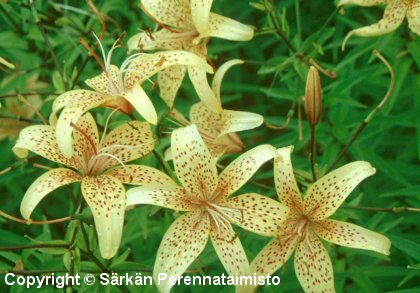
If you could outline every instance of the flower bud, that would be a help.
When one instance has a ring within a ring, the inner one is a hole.
[[[305,110],[309,124],[313,127],[318,123],[320,116],[322,103],[321,85],[319,73],[317,69],[313,66],[311,66],[308,73],[307,78],[305,92]]]

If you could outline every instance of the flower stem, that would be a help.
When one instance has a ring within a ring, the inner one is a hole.
[[[413,212],[420,212],[420,208],[404,207],[397,207],[387,208],[367,207],[363,207],[347,205],[342,205],[342,208],[349,209],[353,209],[370,211],[377,212],[387,212],[389,213],[404,212],[408,211]]]
[[[315,129],[315,125],[311,125],[311,137],[310,144],[311,150],[309,156],[311,168],[312,176],[313,183],[314,182],[317,180],[316,169],[315,171],[316,157],[316,148]]]
[[[327,172],[331,171],[347,152],[349,148],[357,138],[363,130],[374,117],[382,108],[388,99],[392,91],[394,86],[395,78],[394,72],[391,66],[381,54],[377,51],[373,49],[373,54],[381,60],[385,65],[389,71],[391,79],[390,84],[388,90],[385,95],[381,101],[376,107],[375,109],[371,111],[361,123],[355,132],[347,143],[343,149],[339,154],[334,162],[332,163]]]

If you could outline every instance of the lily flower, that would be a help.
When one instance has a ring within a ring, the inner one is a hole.
[[[128,46],[129,50],[177,50],[182,49],[198,55],[205,61],[207,57],[207,49],[206,47],[209,37],[216,37],[234,41],[246,41],[252,39],[253,35],[253,29],[248,26],[229,18],[210,12],[213,1],[187,0],[180,1],[176,0],[154,1],[156,0],[141,0],[141,9],[158,24],[162,29],[155,32],[145,32],[139,33],[130,38],[128,42]],[[161,98],[166,102],[169,107],[173,106],[174,100],[177,92],[187,71],[189,76],[198,95],[203,102],[211,109],[216,112],[221,112],[222,110],[208,84],[205,71],[200,68],[188,66],[177,65],[163,70],[158,73],[158,82],[160,89]]]
[[[208,108],[202,101],[193,105],[190,110],[190,122],[178,111],[174,109],[171,113],[172,117],[179,123],[184,126],[195,124],[200,134],[213,157],[217,158],[226,153],[232,153],[241,152],[244,147],[242,142],[236,132],[255,128],[261,125],[264,120],[263,116],[251,112],[235,111],[223,109],[221,113],[217,113]],[[234,65],[243,63],[243,60],[231,60],[223,64],[216,72],[212,84],[212,90],[219,104],[221,105],[220,91],[222,80],[227,70]],[[171,149],[169,148],[165,154],[166,159],[171,159]]]
[[[175,130],[172,134],[171,140],[175,172],[182,186],[178,186],[175,182],[168,183],[164,186],[152,184],[134,188],[127,192],[127,205],[150,204],[186,212],[176,219],[165,234],[158,250],[154,270],[154,277],[157,278],[158,273],[165,273],[169,276],[177,277],[183,274],[194,260],[201,254],[210,236],[214,249],[229,275],[249,275],[249,264],[243,248],[237,235],[232,228],[231,224],[237,225],[247,230],[263,235],[270,235],[277,230],[287,215],[288,209],[274,200],[254,193],[249,193],[233,197],[229,196],[240,188],[257,170],[263,163],[273,158],[276,154],[275,148],[269,145],[261,145],[243,154],[235,160],[218,175],[216,167],[216,161],[211,155],[194,124],[187,127]],[[169,292],[173,285],[168,281],[160,283],[159,288],[160,292]]]
[[[290,257],[295,250],[294,264],[297,277],[305,292],[334,292],[334,285],[333,270],[330,258],[320,238],[332,243],[348,247],[375,251],[387,255],[389,254],[390,244],[389,239],[379,234],[356,225],[327,218],[334,213],[351,192],[363,179],[374,174],[376,170],[367,162],[359,161],[348,164],[331,172],[312,184],[306,192],[306,196],[302,199],[294,176],[290,156],[293,147],[279,148],[274,167],[276,189],[281,202],[291,209],[285,225],[273,234],[275,238],[256,256],[251,265],[251,272],[260,275],[272,274],[282,266]]]
[[[103,70],[103,73],[95,77],[85,81],[88,86],[94,89],[94,91],[81,89],[69,91],[57,97],[53,104],[52,108],[53,112],[50,119],[51,124],[55,124],[56,117],[56,113],[64,108],[56,124],[57,128],[61,130],[57,134],[57,140],[59,148],[65,157],[70,158],[72,155],[71,139],[73,130],[70,124],[75,124],[83,114],[93,108],[101,106],[113,108],[117,108],[125,113],[131,113],[133,107],[147,121],[153,124],[157,124],[157,115],[153,105],[148,96],[141,86],[141,83],[159,71],[166,67],[181,64],[188,65],[193,67],[198,66],[204,71],[212,72],[212,68],[203,60],[190,52],[180,51],[170,51],[151,54],[140,53],[132,55],[125,60],[119,68],[110,63],[113,50],[117,47],[120,39],[116,41],[107,55],[98,39],[104,61],[103,63],[96,55],[94,55]]]
[[[125,208],[126,204],[124,184],[138,185],[148,183],[165,184],[165,177],[160,173],[158,178],[153,168],[139,165],[126,165],[125,163],[142,157],[152,151],[154,147],[154,140],[148,123],[136,121],[127,122],[112,130],[100,140],[96,124],[92,116],[88,113],[80,118],[77,124],[72,126],[75,130],[73,137],[74,155],[70,158],[64,157],[59,150],[56,140],[56,128],[49,125],[31,126],[23,129],[13,149],[16,155],[22,158],[27,156],[30,151],[57,163],[67,166],[53,169],[42,175],[29,187],[24,196],[20,208],[22,216],[29,220],[33,211],[40,201],[48,194],[59,187],[76,182],[81,182],[81,191],[93,215],[98,237],[99,247],[102,257],[111,258],[117,252],[121,239]]]
[[[383,35],[395,30],[402,22],[406,16],[408,21],[408,26],[412,31],[418,35],[420,35],[420,0],[341,0],[338,4],[338,6],[352,4],[362,6],[374,6],[380,4],[386,4],[386,8],[382,19],[377,23],[357,29],[350,31],[344,40],[342,46],[342,50],[345,50],[345,45],[349,38],[353,35],[364,37],[369,37]]]

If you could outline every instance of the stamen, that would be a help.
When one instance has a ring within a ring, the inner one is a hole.
[[[106,135],[107,130],[109,122],[114,113],[118,111],[121,108],[119,107],[115,109],[109,114],[109,116],[107,118],[104,128],[104,129],[101,140],[100,141],[99,145],[101,145]]]
[[[91,55],[97,62],[99,64],[103,71],[109,79],[109,76],[106,67],[91,47],[87,43],[83,38],[84,37],[80,37],[79,40],[79,41],[88,51]],[[94,33],[95,38],[99,41],[99,44],[101,48],[102,52],[104,52],[103,49],[102,45]],[[104,56],[105,58],[105,55]]]

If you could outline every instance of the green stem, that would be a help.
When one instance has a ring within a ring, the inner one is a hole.
[[[29,92],[25,93],[16,93],[10,94],[0,95],[0,99],[7,98],[12,98],[16,97],[20,95],[25,96],[43,95],[57,95],[55,96],[61,95],[61,93],[49,92]]]
[[[295,8],[296,20],[297,30],[298,46],[298,50],[301,51],[302,32],[301,25],[301,20],[300,5],[299,0],[295,0]]]
[[[376,56],[383,62],[388,69],[390,73],[391,78],[389,87],[387,92],[381,101],[366,117],[361,123],[355,132],[329,168],[327,172],[331,171],[347,152],[350,147],[364,129],[374,117],[382,108],[388,99],[391,93],[394,86],[395,80],[395,76],[392,68],[388,62],[385,59],[378,51],[374,50],[373,53]]]
[[[315,171],[316,157],[316,149],[315,130],[315,125],[314,125],[312,126],[311,127],[311,139],[310,143],[311,149],[309,157],[310,157],[310,163],[311,167],[312,177],[313,182],[315,182],[317,180],[316,169]]]
[[[43,243],[45,244],[40,244],[22,245],[12,246],[0,247],[0,251],[9,251],[26,249],[41,248],[70,248],[70,244],[51,244]]]
[[[353,209],[370,211],[377,212],[384,212],[393,213],[410,211],[411,212],[420,212],[420,208],[404,207],[397,207],[387,208],[367,207],[363,207],[347,205],[343,205],[342,208],[349,209]]]
[[[163,157],[160,153],[155,150],[153,150],[153,153],[161,165],[164,169],[168,176],[169,175],[175,182],[177,181],[177,177],[173,171],[172,170],[168,163]]]

